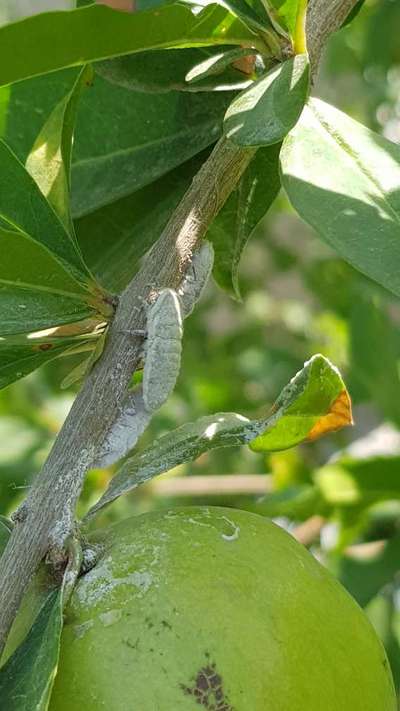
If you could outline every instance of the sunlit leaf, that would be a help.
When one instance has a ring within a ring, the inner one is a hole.
[[[199,62],[192,67],[186,74],[185,78],[187,83],[196,84],[208,77],[218,75],[235,61],[244,57],[254,57],[254,50],[248,48],[246,49],[237,48],[214,54]],[[241,79],[244,79],[243,74]]]
[[[238,145],[248,146],[269,145],[280,142],[284,138],[297,122],[301,113],[308,94],[309,84],[309,62],[306,54],[300,54],[286,61],[273,69],[243,92],[232,102],[225,116],[224,129],[227,136]]]
[[[301,217],[315,228],[320,236],[345,259],[362,272],[396,294],[400,296],[400,273],[398,267],[400,260],[400,147],[374,133],[335,108],[317,99],[312,99],[304,110],[299,122],[284,142],[281,154],[283,184],[290,200]]]
[[[90,516],[117,498],[157,475],[181,464],[195,459],[205,452],[216,448],[246,444],[256,451],[268,452],[292,447],[306,440],[313,427],[330,410],[333,403],[345,387],[337,370],[322,355],[317,355],[311,359],[282,392],[276,403],[272,414],[261,420],[251,420],[234,413],[220,413],[186,424],[156,440],[148,449],[129,458],[111,482],[107,490],[100,500],[89,512]],[[350,422],[342,421],[335,423],[334,430]]]
[[[71,222],[69,198],[72,144],[78,101],[82,88],[92,80],[93,70],[89,67],[84,67],[79,73],[71,90],[55,108],[49,117],[38,136],[27,159],[26,167],[51,205],[69,232],[74,233]]]
[[[168,4],[156,9],[132,14],[118,12],[102,5],[93,5],[70,11],[40,14],[0,28],[0,86],[40,74],[115,56],[152,49],[227,44],[265,47],[260,39],[228,10],[218,5],[210,5],[199,14],[193,13],[189,7],[177,4]],[[20,51],[16,54],[15,47],[20,47]]]
[[[310,360],[283,391],[273,407],[276,419],[276,423],[251,442],[250,447],[255,451],[274,451],[287,448],[303,441],[312,441],[330,432],[334,432],[352,423],[351,400],[339,371],[326,359],[321,356],[316,356]]]
[[[356,505],[367,506],[384,499],[400,499],[400,458],[396,456],[388,457],[378,456],[372,458],[356,460],[348,457],[327,465],[316,471],[315,480],[325,500],[331,505],[352,507]]]

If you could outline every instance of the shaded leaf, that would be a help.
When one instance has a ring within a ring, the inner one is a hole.
[[[309,85],[309,62],[306,54],[299,54],[273,69],[234,99],[225,115],[224,128],[227,137],[237,144],[245,146],[270,145],[281,141],[295,125],[299,118],[308,95]]]
[[[398,694],[400,690],[400,643],[399,624],[395,590],[384,590],[370,603],[365,611],[378,636],[382,641],[385,647],[393,676],[394,683]]]
[[[158,50],[124,56],[101,62],[97,62],[95,66],[96,72],[105,79],[110,82],[133,91],[151,92],[231,90],[245,88],[249,82],[249,78],[229,64],[236,58],[250,53],[254,54],[254,50],[240,48],[232,50],[228,49],[221,52],[221,48],[213,48],[203,47],[199,48],[162,51]],[[198,67],[203,68],[211,65],[215,71],[203,70],[192,84],[188,78]],[[227,57],[231,52],[234,59],[224,62],[220,57]]]
[[[228,44],[264,46],[257,36],[247,29],[245,25],[229,11],[218,5],[210,5],[197,15],[186,6],[169,3],[156,9],[132,14],[119,12],[102,5],[92,5],[71,11],[44,13],[0,28],[0,86],[62,68],[148,49]],[[15,47],[23,47],[23,51],[16,53]]]
[[[79,73],[71,90],[55,108],[50,115],[38,136],[27,159],[26,167],[53,208],[69,232],[73,233],[71,221],[69,199],[72,144],[78,101],[82,88],[90,82],[94,71],[89,67],[84,67]]]
[[[231,98],[230,92],[217,92],[210,95],[173,93],[167,94],[147,94],[132,92],[110,84],[98,77],[92,88],[83,94],[81,98],[74,147],[72,180],[72,211],[75,217],[87,214],[102,206],[116,201],[153,182],[177,166],[187,161],[218,139],[221,133],[223,115]]]
[[[72,273],[75,279],[86,284],[90,276],[74,241],[67,232],[32,178],[13,152],[4,142],[0,140],[0,217],[13,228],[28,235],[31,239],[44,247],[63,265],[64,269]]]
[[[358,1],[347,17],[345,21],[342,26],[346,26],[352,22],[357,16],[361,10],[365,2],[365,0],[358,0]]]
[[[51,592],[39,613],[30,631],[24,641],[16,650],[0,670],[0,696],[3,707],[9,711],[47,711],[53,684],[57,669],[63,620],[62,611],[62,590]]]
[[[124,198],[77,220],[75,226],[78,240],[86,262],[92,271],[103,285],[110,290],[120,292],[127,284],[137,271],[141,258],[158,238],[167,222],[206,156],[202,153],[160,179]]]
[[[355,558],[348,555],[341,556],[333,566],[333,571],[336,576],[362,607],[366,606],[379,592],[385,586],[392,581],[397,574],[399,569],[400,535],[397,535],[385,543],[384,548],[373,556],[366,559]]]
[[[0,306],[1,310],[0,321],[0,336],[14,335],[33,332],[73,323],[86,319],[93,312],[80,299],[53,293],[44,290],[6,286],[0,282]]]
[[[51,360],[65,352],[75,344],[74,340],[67,339],[56,342],[51,340],[38,342],[38,343],[26,341],[20,344],[10,343],[6,340],[0,340],[0,390],[13,382],[22,378]]]
[[[293,520],[306,520],[323,510],[326,505],[321,498],[320,493],[316,487],[311,485],[307,485],[290,486],[283,490],[274,492],[258,500],[252,504],[246,506],[246,508],[251,510],[258,514],[272,518],[279,517],[287,517]]]
[[[208,232],[207,238],[213,243],[215,251],[214,276],[219,285],[236,298],[240,298],[239,277],[239,267],[241,258],[248,241],[256,226],[267,212],[278,193],[280,189],[279,160],[280,144],[259,149],[236,188],[213,222]]]
[[[130,91],[109,83],[96,74],[93,85],[81,94],[74,140],[72,176],[72,210],[75,217],[91,212],[106,204],[110,204],[152,182],[192,157],[217,140],[221,133],[223,116],[232,97],[229,92],[215,92],[206,95],[171,92],[167,94],[148,94]],[[11,87],[6,118],[5,136],[23,162],[44,122],[54,108],[72,88],[77,76],[77,69],[70,69],[16,84]]]
[[[400,355],[400,338],[393,324],[389,319],[382,305],[376,300],[364,298],[360,295],[353,303],[350,315],[350,348],[352,369],[354,376],[387,419],[391,420],[399,426],[400,422],[400,380],[398,366]]]
[[[13,524],[9,519],[2,515],[0,515],[0,555],[1,555],[9,539],[10,534],[12,530]]]
[[[290,200],[301,217],[315,228],[320,236],[347,261],[362,272],[396,294],[400,295],[400,273],[398,267],[400,260],[400,147],[371,131],[331,106],[317,99],[311,99],[296,126],[284,142],[281,154],[281,164],[283,184]]]
[[[253,450],[265,452],[289,448],[305,440],[313,426],[331,407],[332,403],[344,386],[340,376],[335,368],[322,355],[316,355],[311,359],[282,392],[271,415],[263,419],[251,421],[236,413],[220,413],[186,424],[156,440],[148,449],[129,458],[112,480],[107,490],[100,500],[89,512],[90,516],[117,498],[157,475],[181,464],[195,459],[205,452],[222,447],[248,444]],[[338,427],[349,423],[342,420]]]

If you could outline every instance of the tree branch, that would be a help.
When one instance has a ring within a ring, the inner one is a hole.
[[[74,529],[74,512],[86,473],[119,412],[131,377],[140,358],[141,340],[128,334],[145,326],[144,301],[153,287],[177,287],[194,250],[206,233],[212,221],[238,182],[256,152],[254,148],[241,149],[222,138],[195,178],[159,239],[150,252],[142,268],[123,293],[111,328],[103,355],[85,381],[61,430],[43,468],[34,483],[11,535],[10,540],[0,560],[0,656],[24,592],[40,562],[50,550],[62,550]],[[309,30],[309,45],[311,56],[320,58],[321,49],[329,34],[338,28],[357,0],[313,0],[310,7]]]
[[[339,29],[350,13],[357,4],[357,0],[309,0],[309,7],[307,17],[307,43],[313,75],[315,73],[320,63],[322,52],[327,40],[331,34]]]

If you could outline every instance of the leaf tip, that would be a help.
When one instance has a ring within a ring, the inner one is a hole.
[[[332,403],[327,413],[321,417],[314,425],[308,434],[306,441],[314,441],[329,433],[335,432],[347,426],[353,425],[352,405],[350,396],[346,388],[343,388],[339,394]]]

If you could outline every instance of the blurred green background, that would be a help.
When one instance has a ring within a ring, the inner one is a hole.
[[[98,525],[154,509],[191,503],[236,506],[272,517],[311,549],[339,578],[366,611],[387,647],[398,690],[400,686],[400,339],[400,302],[344,263],[296,217],[282,192],[265,220],[258,227],[244,255],[241,270],[242,303],[234,302],[214,284],[209,286],[199,307],[186,323],[183,364],[177,388],[167,404],[157,413],[139,446],[145,447],[152,439],[185,422],[218,411],[234,411],[253,418],[265,413],[285,384],[311,355],[319,351],[330,358],[342,371],[353,400],[355,427],[317,442],[265,457],[245,449],[219,449],[154,480],[114,504],[98,517]],[[367,0],[358,19],[331,39],[314,92],[395,142],[400,142],[400,4],[398,0]],[[40,468],[73,401],[77,387],[61,391],[60,384],[72,367],[71,359],[62,358],[0,392],[0,512],[8,516],[22,500],[32,479]],[[90,471],[80,505],[81,515],[98,499],[113,473],[113,469]],[[19,139],[30,147],[32,128],[21,123]],[[40,128],[40,115],[34,119]]]

